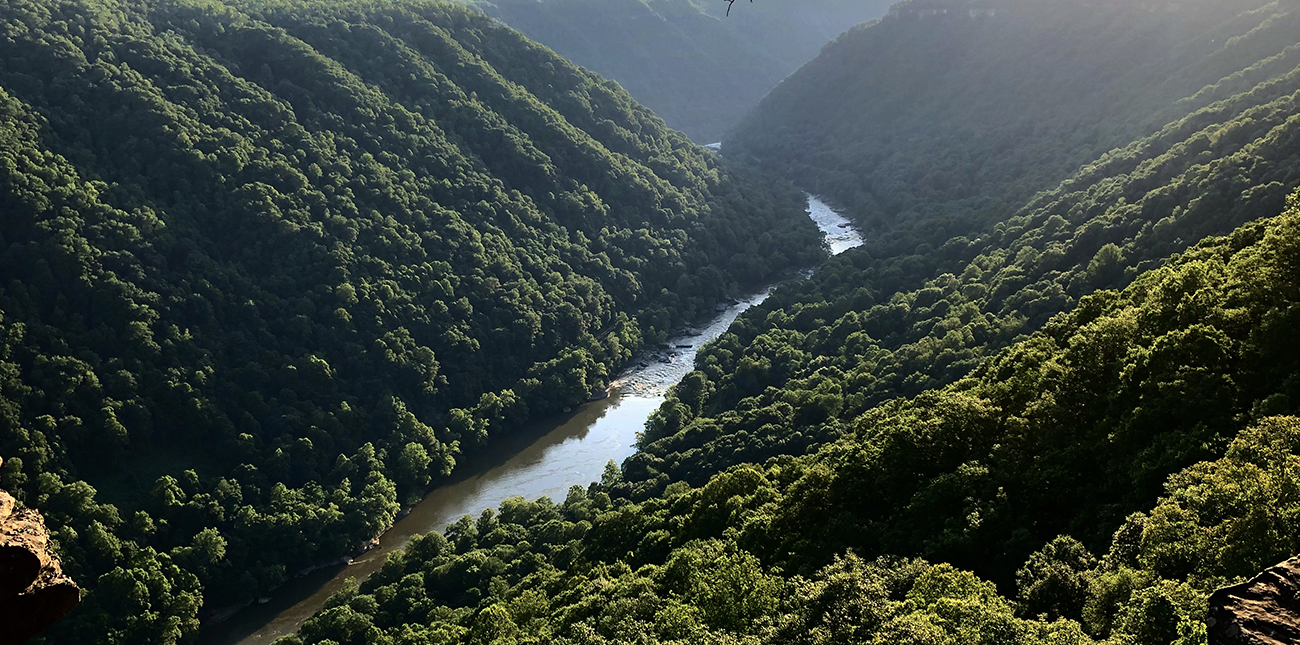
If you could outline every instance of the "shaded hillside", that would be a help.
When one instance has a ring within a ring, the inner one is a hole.
[[[740,288],[823,258],[820,236],[804,215],[802,194],[727,168],[616,88],[480,14],[441,4],[32,1],[8,3],[0,14],[0,222],[0,485],[45,515],[71,576],[90,592],[84,604],[58,627],[57,642],[174,642],[196,631],[198,611],[258,597],[314,562],[346,554],[391,523],[400,502],[451,473],[462,453],[488,449],[499,435],[588,398],[638,346],[693,318]]]
[[[702,145],[720,140],[775,85],[817,54],[821,47],[849,27],[885,15],[890,0],[766,0],[737,7],[725,17],[726,3],[714,0],[494,0],[472,3],[577,64],[618,82],[637,100]]]
[[[899,231],[881,241],[893,254],[914,249],[913,235],[939,247],[948,237],[978,232],[1010,215],[1038,191],[1049,189],[1112,148],[1122,146],[1226,95],[1201,89],[1295,46],[1295,19],[1275,17],[1290,5],[1257,0],[1210,1],[1182,0],[1151,5],[1123,2],[914,0],[896,5],[887,19],[846,33],[771,93],[726,142],[728,155],[749,157],[846,207],[861,222],[881,232]],[[1258,83],[1261,79],[1248,74],[1237,82]]]
[[[1297,552],[1300,374],[1300,64],[1295,3],[1073,3],[1009,0],[997,3],[915,2],[900,7],[895,17],[844,36],[769,98],[727,149],[832,195],[879,234],[741,316],[729,333],[699,351],[696,365],[649,422],[636,454],[585,489],[574,486],[564,501],[515,499],[418,541],[365,584],[339,594],[288,643],[435,641],[449,643],[1037,644],[1204,645],[1209,594]],[[851,49],[879,38],[890,47]]]
[[[1295,346],[1300,298],[1300,201],[1297,194],[1287,212],[1203,243],[1120,291],[1099,291],[1044,330],[1002,351],[970,378],[915,398],[896,401],[857,417],[850,432],[812,454],[729,468],[695,487],[681,481],[640,502],[626,498],[617,468],[589,488],[573,487],[564,502],[513,500],[413,542],[366,583],[339,593],[286,645],[329,643],[615,643],[892,644],[959,643],[1156,645],[1205,643],[1207,598],[1217,586],[1240,580],[1300,547],[1296,531],[1300,419],[1275,414],[1294,412],[1300,369]],[[998,587],[966,568],[1000,573]]]
[[[804,449],[846,429],[838,424],[895,397],[915,395],[956,381],[1022,335],[1033,332],[1095,290],[1120,286],[1206,236],[1223,234],[1259,216],[1281,212],[1285,196],[1300,183],[1300,48],[1290,47],[1194,92],[1195,100],[1210,104],[1088,164],[1052,190],[1039,193],[1009,218],[976,235],[952,237],[932,247],[929,228],[896,229],[897,254],[878,242],[835,258],[808,281],[777,290],[767,302],[739,319],[728,334],[698,356],[699,375],[687,377],[678,401],[670,400],[657,414],[643,440],[643,451],[628,462],[636,479],[664,483],[680,478],[701,481],[720,468]],[[1294,12],[1269,19],[1273,25],[1296,25]]]

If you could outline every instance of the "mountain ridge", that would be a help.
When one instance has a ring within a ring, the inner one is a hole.
[[[726,3],[688,2],[684,0],[617,0],[611,3],[582,0],[500,0],[471,3],[580,65],[621,83],[634,97],[701,145],[721,140],[728,130],[779,81],[816,55],[821,46],[848,27],[883,15],[889,3],[883,0],[860,2],[826,0],[810,3],[771,0],[723,15]]]

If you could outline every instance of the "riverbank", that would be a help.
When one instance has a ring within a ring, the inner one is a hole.
[[[700,347],[725,333],[742,313],[765,300],[775,284],[725,305],[713,317],[678,332],[662,346],[642,350],[610,384],[609,396],[590,401],[558,419],[534,423],[496,444],[492,453],[464,463],[447,483],[432,490],[379,538],[376,546],[354,559],[286,582],[266,603],[248,605],[221,624],[204,631],[199,642],[205,645],[268,645],[281,636],[293,633],[351,578],[361,580],[380,568],[390,552],[403,548],[412,536],[444,529],[465,514],[477,515],[511,497],[564,499],[570,487],[599,480],[608,461],[620,462],[635,453],[636,436],[650,415],[661,406],[667,390],[692,370]],[[808,214],[826,236],[831,253],[837,254],[862,242],[845,219],[819,199],[809,196]]]

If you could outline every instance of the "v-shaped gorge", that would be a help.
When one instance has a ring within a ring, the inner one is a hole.
[[[202,615],[249,602],[269,613],[296,582],[327,584],[295,573],[344,556],[393,525],[403,505],[439,483],[455,503],[431,501],[353,570],[385,564],[359,588],[344,587],[286,643],[952,642],[972,636],[1031,644],[1200,642],[1205,592],[1297,547],[1291,512],[1298,407],[1295,220],[1300,62],[1295,1],[914,0],[840,38],[773,92],[724,145],[729,163],[689,143],[619,90],[480,15],[431,3],[10,2],[0,14],[0,454],[0,484],[47,516],[68,571],[90,594],[50,635],[50,642],[172,643],[194,638]],[[669,336],[733,298],[826,258],[800,192],[779,177],[831,198],[867,231],[865,247],[837,256],[743,314],[663,400],[635,403],[687,366],[636,352],[665,344],[684,360],[701,338]],[[622,393],[581,408],[627,365],[644,363]],[[398,544],[463,512],[500,503],[495,512]],[[569,432],[536,424],[578,408]],[[606,472],[599,438],[628,459]],[[1267,481],[1267,486],[1230,491],[1232,481]]]
[[[0,358],[4,413],[0,486],[45,515],[71,575],[89,591],[80,607],[53,628],[51,640],[79,642],[173,642],[198,632],[200,615],[263,597],[305,567],[346,555],[393,524],[401,505],[475,460],[488,459],[531,422],[552,417],[600,392],[633,354],[738,295],[825,258],[821,236],[806,215],[804,193],[736,167],[691,143],[611,83],[586,72],[484,15],[438,3],[84,2],[21,0],[0,9]]]
[[[773,92],[724,148],[729,158],[751,158],[833,197],[870,230],[865,248],[843,254],[737,320],[652,416],[636,452],[600,483],[557,504],[510,502],[493,515],[416,540],[358,589],[346,588],[287,642],[321,644],[359,637],[461,642],[652,643],[738,642],[770,644],[1007,642],[1030,645],[1204,642],[1204,598],[1219,581],[1240,579],[1291,554],[1295,445],[1296,386],[1295,202],[1280,216],[1300,178],[1296,141],[1297,62],[1295,2],[1181,0],[1167,3],[919,0],[899,5],[889,18],[844,35]],[[1249,471],[1261,486],[1232,488]]]
[[[695,367],[695,356],[700,347],[725,333],[740,314],[764,300],[772,289],[768,286],[719,309],[715,316],[690,327],[660,347],[634,355],[630,367],[613,381],[606,397],[587,402],[557,420],[538,423],[496,445],[491,453],[461,465],[451,483],[435,488],[361,554],[307,569],[270,595],[219,618],[219,622],[203,631],[202,643],[213,645],[266,645],[287,634],[293,633],[351,579],[362,580],[382,567],[389,552],[403,548],[412,537],[443,529],[467,515],[475,520],[483,511],[496,509],[508,498],[519,497],[530,502],[545,497],[561,503],[575,486],[584,490],[588,483],[601,480],[609,462],[620,463],[636,451],[637,436],[664,401],[667,391]],[[859,246],[863,241],[849,222],[823,201],[810,194],[807,213],[821,231],[832,254]]]

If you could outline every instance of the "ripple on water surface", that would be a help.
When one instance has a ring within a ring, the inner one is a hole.
[[[824,234],[833,254],[837,255],[849,249],[861,246],[864,240],[859,232],[854,228],[849,220],[834,210],[827,204],[817,197],[808,195],[808,212],[810,217]]]
[[[683,334],[669,340],[666,349],[644,352],[633,360],[633,365],[615,380],[611,387],[626,395],[640,397],[663,397],[671,386],[678,382],[693,369],[696,355],[702,345],[717,338],[727,330],[739,315],[749,308],[762,302],[772,290],[769,286],[760,292],[750,295],[727,306],[720,306],[718,313],[708,324],[686,330]]]

